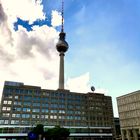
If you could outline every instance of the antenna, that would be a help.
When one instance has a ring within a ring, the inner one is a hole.
[[[62,0],[62,12],[61,10],[62,18],[62,23],[61,28],[61,32],[64,32],[64,0]]]

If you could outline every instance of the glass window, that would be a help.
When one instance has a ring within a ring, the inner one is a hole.
[[[2,110],[5,111],[6,109],[6,107],[3,107]]]
[[[23,102],[24,105],[29,106],[31,105],[31,102]]]
[[[24,100],[32,100],[32,97],[30,96],[24,96]]]
[[[34,109],[31,111],[36,112],[40,112],[40,109]]]
[[[11,107],[3,107],[2,110],[4,111],[5,110],[10,111],[11,109]]]
[[[48,107],[50,105],[48,103],[44,103],[43,102],[42,107]]]
[[[0,124],[4,124],[4,120],[0,120]]]
[[[21,92],[19,91],[21,90],[17,89],[14,91],[18,94]]]
[[[33,103],[33,106],[40,106],[40,103]]]
[[[30,114],[22,114],[22,118],[29,118],[30,116]]]
[[[14,105],[21,105],[21,102],[19,101],[14,101]]]
[[[3,117],[9,117],[10,115],[10,113],[3,113]]]
[[[18,99],[18,96],[15,96],[15,99]]]
[[[4,99],[3,104],[7,104],[7,100],[5,100]]]
[[[12,102],[13,101],[8,101],[8,104],[11,104]]]
[[[23,108],[23,111],[26,112],[30,112],[32,110],[29,108]]]
[[[42,112],[48,112],[48,109],[42,109]]]
[[[5,119],[4,124],[8,124],[8,120],[6,120]]]
[[[19,118],[20,118],[20,114],[16,114],[16,117]]]
[[[21,108],[16,108],[15,107],[16,111],[21,111]]]
[[[15,117],[16,115],[17,114],[12,114],[12,117]]]

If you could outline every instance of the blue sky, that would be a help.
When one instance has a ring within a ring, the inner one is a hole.
[[[66,39],[69,45],[69,49],[65,57],[65,75],[66,81],[82,75],[89,75],[88,87],[94,85],[96,89],[102,89],[107,92],[106,95],[112,96],[114,109],[114,115],[118,117],[116,101],[116,97],[126,94],[133,91],[139,90],[140,81],[139,74],[140,69],[140,65],[139,58],[140,50],[139,46],[140,42],[139,38],[140,36],[140,0],[66,0],[64,10],[64,23],[65,31],[67,35]],[[34,51],[33,47],[36,44],[31,40],[33,40],[43,47],[46,41],[40,38],[41,34],[38,33],[45,30],[46,36],[50,36],[53,31],[53,39],[58,36],[58,32],[60,31],[60,26],[53,27],[51,23],[51,18],[52,10],[56,10],[61,13],[61,0],[44,0],[37,6],[41,9],[44,16],[36,15],[36,10],[34,14],[30,8],[30,13],[37,16],[31,22],[27,15],[20,14],[15,16],[14,20],[12,20],[11,25],[14,31],[9,27],[13,35],[15,34],[19,34],[21,38],[20,40],[26,40],[32,46],[31,50]],[[35,63],[32,63],[36,68],[44,72],[45,78],[50,78],[52,75],[59,76],[54,74],[59,70],[54,71],[54,67],[53,67],[47,70],[43,65],[38,68]],[[45,63],[49,63],[48,58],[43,59],[43,58],[38,57],[37,53],[32,54],[39,59],[32,60],[32,58],[21,59],[17,54],[15,55],[20,61],[25,62],[30,65],[31,61],[38,62],[41,60]],[[14,67],[10,67],[11,71],[3,74],[9,75],[9,73],[16,73],[17,78],[13,79],[16,80],[26,82],[26,79],[17,76],[19,73],[12,70],[20,63],[13,61],[16,63],[10,63],[11,66],[13,65]],[[23,44],[19,41],[21,46],[23,46],[22,51],[17,48],[15,52],[19,51],[23,56],[23,51],[26,52]],[[5,10],[6,4],[2,3],[5,14],[8,18],[8,13],[13,7],[8,11]],[[43,53],[43,49],[46,50],[45,48],[41,49],[40,47],[36,48],[45,56],[45,53]],[[29,85],[30,83],[37,84],[31,80],[27,80]],[[5,79],[12,80],[11,75]],[[46,26],[50,27],[49,28],[49,32],[46,31]],[[52,60],[52,64],[58,61],[55,56],[56,61]],[[50,75],[45,75],[46,70]],[[54,52],[53,57],[58,53]],[[6,53],[6,51],[2,51],[2,54]],[[9,21],[5,19],[4,23]],[[32,52],[28,52],[31,56]],[[80,81],[82,86],[83,81]],[[14,41],[17,42],[16,40],[14,37]],[[6,62],[7,58],[3,61]],[[35,40],[35,35],[37,36]],[[41,86],[41,84],[37,83]]]
[[[113,97],[114,111],[115,115],[117,111],[115,98],[121,95],[134,91],[139,90],[139,85],[140,81],[139,77],[140,65],[139,61],[140,57],[140,49],[139,45],[140,43],[139,39],[140,33],[140,1],[136,0],[91,0],[87,0],[86,2],[83,0],[76,0],[72,2],[71,7],[65,10],[65,27],[67,34],[68,38],[67,39],[70,45],[70,48],[68,53],[66,62],[67,64],[66,70],[69,76],[75,76],[88,71],[90,74],[90,84],[98,88],[99,87],[103,88],[107,90],[109,95]],[[74,10],[69,11],[75,6]],[[68,14],[71,17],[67,17]]]

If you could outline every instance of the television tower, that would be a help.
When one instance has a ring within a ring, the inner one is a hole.
[[[61,31],[59,35],[59,40],[57,44],[56,43],[56,48],[59,53],[60,59],[59,74],[59,89],[64,89],[64,59],[65,53],[68,49],[68,44],[65,40],[66,33],[64,31],[64,1],[62,0],[62,11],[61,15],[62,13],[62,18]]]

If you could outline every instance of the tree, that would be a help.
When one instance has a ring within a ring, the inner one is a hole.
[[[66,140],[69,135],[70,134],[69,129],[65,128],[61,128],[60,126],[56,126],[53,128],[48,129],[45,133],[44,130],[44,126],[42,124],[38,124],[37,126],[33,128],[33,129],[29,134],[28,132],[28,136],[29,140],[38,140],[40,136],[41,140],[44,136],[46,140]]]
[[[56,140],[66,140],[69,135],[70,134],[69,129],[65,128],[61,128],[60,126],[56,126],[53,128],[47,130],[49,131],[45,132],[45,138],[48,140],[53,140],[51,139]]]
[[[38,124],[37,126],[33,128],[33,133],[37,134],[37,135],[41,134],[42,136],[44,133],[44,126],[42,124]]]

